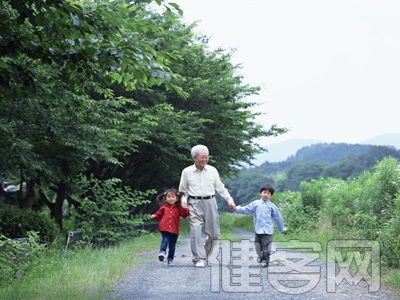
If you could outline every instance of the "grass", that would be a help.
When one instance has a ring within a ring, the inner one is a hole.
[[[40,258],[39,263],[24,277],[8,282],[0,282],[0,299],[21,300],[29,299],[36,300],[50,299],[65,300],[78,299],[82,300],[105,299],[105,295],[113,289],[113,285],[122,279],[130,269],[151,258],[137,255],[142,252],[158,249],[161,241],[159,233],[155,233],[133,238],[122,243],[119,246],[101,249],[93,249],[86,247],[65,253],[62,247],[45,252]],[[233,227],[243,228],[253,232],[253,221],[252,216],[241,216],[230,213],[220,213],[221,239],[238,240],[238,237],[234,235]],[[284,235],[278,233],[274,235],[274,239],[277,243],[294,239],[302,241],[318,241],[324,246],[330,238],[326,230],[317,230]],[[382,270],[382,283],[395,290],[400,290],[400,270]],[[189,223],[187,219],[181,219],[180,237],[183,237],[189,233]]]
[[[136,256],[139,253],[159,246],[159,237],[153,234],[139,237],[122,243],[117,247],[113,247],[93,250],[89,247],[83,248],[66,253],[60,250],[52,250],[41,255],[39,264],[32,269],[27,276],[14,280],[11,284],[7,285],[2,284],[0,292],[0,299],[100,299],[103,294],[110,289],[112,284],[122,278],[128,270],[143,261],[146,257]]]

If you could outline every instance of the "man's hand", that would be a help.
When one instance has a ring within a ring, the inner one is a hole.
[[[182,208],[187,209],[189,209],[187,203],[188,202],[182,202],[181,204]]]
[[[235,203],[229,203],[229,208],[233,211],[237,210],[236,209],[236,207]]]

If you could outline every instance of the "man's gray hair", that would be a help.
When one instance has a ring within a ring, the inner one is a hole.
[[[192,146],[191,153],[191,154],[193,158],[197,155],[198,151],[203,150],[207,152],[207,156],[209,153],[209,152],[208,148],[204,145],[200,145],[202,144],[198,145],[197,145],[193,147]]]

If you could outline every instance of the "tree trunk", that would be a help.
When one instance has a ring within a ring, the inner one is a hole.
[[[59,227],[62,232],[63,228],[63,218],[62,220],[63,209],[62,211],[64,200],[68,197],[67,193],[68,189],[66,185],[62,183],[59,183],[57,187],[54,191],[56,192],[56,197],[55,202],[50,201],[45,194],[41,191],[39,191],[39,194],[42,200],[50,210],[51,214],[51,216]]]

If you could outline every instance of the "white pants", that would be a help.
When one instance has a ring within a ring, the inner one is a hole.
[[[213,246],[213,241],[219,239],[220,231],[219,217],[217,203],[215,197],[203,200],[189,199],[188,204],[190,211],[190,215],[189,219],[190,225],[190,242],[193,260],[193,262],[200,260],[206,260],[207,255],[211,254]]]

